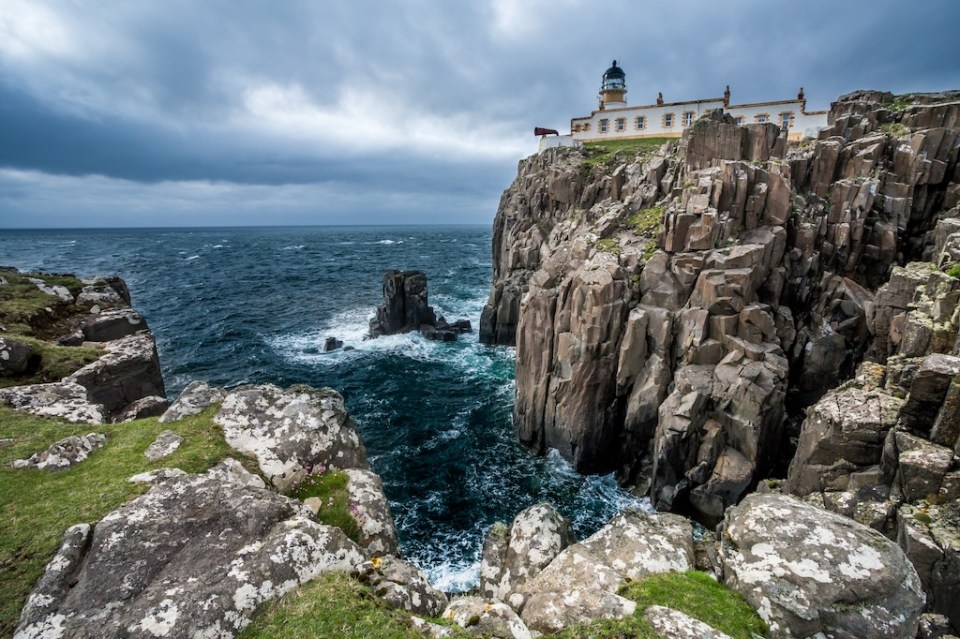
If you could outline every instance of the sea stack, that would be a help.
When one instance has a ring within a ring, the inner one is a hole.
[[[370,320],[370,337],[374,338],[385,335],[418,331],[427,338],[445,341],[454,341],[459,334],[472,329],[469,320],[459,320],[449,325],[442,316],[438,319],[433,309],[428,303],[427,277],[422,271],[400,271],[391,269],[385,274],[383,284],[383,302],[377,309],[376,316]]]

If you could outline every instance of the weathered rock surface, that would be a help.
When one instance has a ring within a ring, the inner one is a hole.
[[[150,461],[156,461],[172,454],[178,449],[184,439],[178,434],[169,430],[163,430],[150,445],[143,455]]]
[[[136,333],[143,330],[149,330],[146,322],[140,314],[131,308],[123,308],[103,311],[89,316],[84,322],[81,329],[86,341],[95,342],[106,342],[116,340]]]
[[[898,546],[875,531],[842,516],[821,510],[787,496],[771,494],[752,494],[727,512],[722,543],[726,584],[741,593],[768,624],[775,637],[811,637],[817,635],[869,639],[915,637],[925,601],[919,575]]]
[[[376,316],[370,320],[370,336],[374,338],[385,335],[417,331],[429,339],[444,341],[455,341],[458,335],[471,330],[470,321],[460,320],[450,324],[443,317],[438,318],[428,302],[427,277],[422,271],[404,271],[390,270],[384,275],[383,290],[383,304],[378,307]]]
[[[117,340],[103,343],[105,353],[96,361],[83,367],[63,380],[83,386],[92,402],[102,405],[106,415],[112,417],[137,400],[150,396],[166,397],[154,337],[148,333],[138,333]]]
[[[0,376],[15,375],[25,373],[39,366],[39,357],[30,345],[13,339],[0,337]]]
[[[0,402],[17,410],[40,416],[58,418],[72,423],[100,424],[104,422],[104,411],[102,406],[91,402],[88,397],[86,388],[76,383],[62,382],[56,383],[19,386],[0,389]]]
[[[497,637],[503,639],[531,639],[531,633],[514,611],[508,606],[500,602],[490,601],[477,597],[462,597],[452,600],[441,616],[446,619],[450,619],[469,632],[476,635]]]
[[[540,572],[521,587],[523,598],[521,616],[530,629],[542,632],[554,632],[569,625],[601,619],[621,618],[634,613],[636,604],[616,594],[619,587],[628,582],[658,573],[689,570],[695,566],[692,525],[688,520],[673,514],[650,514],[629,510],[617,515],[599,531],[585,540],[567,547]]]
[[[946,504],[917,507],[906,505],[901,508],[898,514],[898,527],[897,542],[917,570],[927,596],[928,610],[945,615],[954,628],[960,627],[960,499],[955,498]]]
[[[354,424],[347,413],[341,396],[331,389],[315,389],[308,386],[293,386],[285,390],[272,385],[242,386],[229,391],[213,421],[223,428],[226,442],[237,451],[254,456],[262,472],[278,490],[284,491],[294,482],[305,478],[314,467],[323,466],[336,469],[367,468],[366,453]]]
[[[346,489],[351,506],[351,514],[356,521],[360,530],[360,546],[375,554],[384,555],[394,555],[398,553],[398,541],[393,519],[380,477],[370,470],[355,468],[344,470],[348,478]]]
[[[107,444],[105,435],[98,433],[90,433],[83,436],[70,436],[54,443],[45,451],[37,453],[26,459],[15,460],[9,465],[19,469],[30,468],[42,470],[61,470],[69,468],[85,460],[91,453]]]
[[[666,639],[729,639],[729,636],[712,628],[708,625],[679,611],[662,606],[650,606],[644,610],[644,615],[649,623],[658,634]]]
[[[227,393],[222,389],[210,386],[205,382],[197,380],[188,384],[177,398],[163,414],[159,419],[159,423],[168,423],[177,421],[191,415],[198,414],[213,405],[220,402],[226,397]]]
[[[114,417],[114,421],[118,423],[122,423],[150,417],[160,416],[167,410],[169,403],[165,397],[157,396],[147,396],[133,402],[127,406]]]
[[[518,592],[526,581],[535,576],[555,558],[560,552],[574,541],[569,522],[552,505],[541,503],[527,508],[517,515],[508,531],[495,526],[488,532],[481,563],[479,590],[484,597],[504,601],[516,609],[522,608],[523,597]]]
[[[236,636],[265,604],[326,570],[350,570],[364,559],[362,553],[340,530],[322,525],[305,516],[299,503],[266,490],[223,481],[208,475],[189,475],[158,482],[144,495],[119,508],[94,525],[82,524],[68,529],[63,544],[27,600],[15,638],[20,639],[43,637],[99,638],[114,637],[158,637],[183,638]]]
[[[409,611],[418,615],[437,617],[445,610],[449,602],[445,594],[432,587],[423,573],[416,567],[409,563],[394,557],[379,557],[363,563],[357,568],[361,582],[368,584],[376,595],[393,607]]]

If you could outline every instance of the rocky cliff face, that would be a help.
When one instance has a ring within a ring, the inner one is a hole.
[[[623,480],[650,494],[661,508],[690,506],[703,521],[717,521],[757,480],[789,460],[802,409],[851,376],[865,357],[880,361],[903,351],[913,356],[956,349],[956,278],[946,273],[960,257],[959,93],[917,97],[912,106],[888,94],[858,91],[832,104],[829,127],[816,142],[790,146],[776,125],[738,126],[720,113],[697,121],[680,141],[611,154],[600,149],[552,149],[522,161],[516,181],[503,195],[494,231],[494,284],[480,324],[481,341],[517,346],[516,427],[521,440],[536,451],[556,448],[582,471],[617,471]],[[931,263],[923,267],[906,266],[921,259]]]

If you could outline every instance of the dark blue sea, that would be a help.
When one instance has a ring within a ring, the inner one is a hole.
[[[0,231],[0,263],[21,269],[74,273],[81,276],[118,274],[128,282],[135,307],[143,313],[156,337],[168,394],[172,398],[194,378],[227,387],[260,382],[330,386],[343,394],[365,440],[373,469],[381,475],[398,527],[402,553],[425,570],[434,584],[446,590],[462,590],[476,583],[483,535],[495,520],[509,521],[519,510],[545,499],[573,520],[579,537],[593,532],[619,509],[638,500],[620,490],[612,477],[581,477],[555,454],[536,458],[516,443],[511,421],[514,392],[514,350],[479,345],[476,332],[491,280],[491,230],[486,227],[311,227],[304,228]],[[423,270],[427,273],[431,305],[449,320],[468,318],[475,328],[456,343],[433,343],[413,334],[365,340],[368,322],[381,298],[382,276],[390,268]],[[322,353],[323,340],[333,335],[356,350]]]

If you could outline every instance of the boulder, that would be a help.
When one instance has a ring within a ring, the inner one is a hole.
[[[688,570],[694,568],[693,528],[689,520],[674,514],[650,514],[628,509],[620,513],[594,535],[565,549],[537,575],[523,584],[522,591],[525,598],[521,615],[528,627],[541,632],[554,632],[568,625],[602,619],[620,618],[633,614],[636,604],[616,594],[619,587],[626,583],[657,573]]]
[[[379,476],[371,471],[365,469],[351,468],[344,471],[348,478],[346,489],[350,504],[351,514],[356,521],[360,530],[360,546],[377,555],[393,555],[398,553],[397,535],[391,511]]]
[[[582,586],[578,588],[572,586],[566,591],[539,592],[531,594],[523,609],[522,618],[529,629],[546,634],[552,634],[572,625],[590,623],[601,620],[621,619],[633,615],[636,609],[636,603],[599,587]]]
[[[357,568],[360,580],[370,586],[374,593],[392,607],[408,611],[418,615],[437,617],[446,609],[448,602],[446,595],[432,587],[423,573],[416,566],[395,557],[377,557],[363,563]]]
[[[0,402],[16,410],[44,417],[51,417],[74,423],[100,424],[104,422],[104,412],[103,407],[90,401],[87,394],[87,389],[77,383],[60,382],[56,383],[27,385],[0,389]]]
[[[119,423],[123,423],[161,415],[167,410],[169,403],[165,397],[155,396],[148,396],[137,400],[127,406],[114,417],[113,421]]]
[[[183,440],[181,436],[174,432],[169,430],[164,430],[159,434],[155,440],[147,449],[143,455],[151,462],[157,461],[174,453],[179,447]]]
[[[35,353],[33,347],[25,343],[9,338],[0,338],[0,376],[10,376],[28,373],[40,366],[40,355]]]
[[[499,529],[493,528],[488,533],[489,541],[485,540],[481,568],[480,591],[486,597],[506,602],[517,611],[522,607],[523,598],[519,591],[525,582],[535,576],[555,558],[560,552],[574,541],[569,522],[551,504],[541,503],[527,508],[517,515],[507,535],[503,535]],[[502,538],[506,543],[497,543]]]
[[[86,388],[91,401],[103,406],[105,413],[111,417],[120,413],[131,403],[148,396],[166,397],[154,338],[150,333],[145,332],[104,343],[104,353],[98,360],[87,365],[62,380],[78,384]]]
[[[30,468],[41,470],[63,470],[71,467],[85,460],[91,453],[105,445],[107,436],[97,433],[90,433],[83,436],[70,436],[54,443],[45,451],[34,454],[30,458],[14,460],[10,465],[15,468],[21,469]]]
[[[241,386],[229,391],[213,421],[223,429],[227,444],[242,454],[252,455],[256,459],[261,471],[279,491],[286,491],[293,482],[304,479],[315,466],[340,469],[367,468],[366,452],[352,420],[348,415],[341,396],[331,389],[317,389],[301,385],[284,389],[271,385]]]
[[[328,336],[324,342],[324,352],[331,352],[340,348],[343,346],[343,341],[337,338],[332,336]]]
[[[193,381],[185,387],[178,397],[162,415],[158,421],[162,423],[174,422],[188,416],[198,414],[213,405],[222,401],[228,394],[222,389],[210,386],[204,381]]]
[[[26,601],[15,637],[21,639],[40,637],[68,637],[79,639],[164,636],[173,639],[236,636],[266,604],[327,570],[350,570],[364,559],[361,550],[338,529],[322,525],[307,517],[299,503],[268,490],[237,484],[207,474],[174,477],[155,484],[147,493],[120,507],[94,525],[82,524],[70,527],[60,548]]]
[[[644,611],[644,615],[651,626],[660,636],[666,639],[730,639],[729,635],[718,631],[706,624],[679,611],[667,607],[655,605],[647,607]]]
[[[88,315],[81,328],[85,340],[91,342],[106,342],[116,340],[136,333],[140,331],[149,330],[147,323],[139,313],[131,308],[124,308],[103,311],[99,313]]]
[[[473,635],[497,637],[501,639],[531,639],[530,631],[510,607],[500,602],[490,601],[477,597],[463,597],[452,600],[443,613],[442,617],[453,621]]]
[[[822,510],[786,495],[753,493],[727,512],[721,546],[726,584],[743,595],[769,626],[772,634],[781,637],[810,637],[816,635],[865,639],[912,639],[916,635],[919,617],[924,605],[924,596],[919,576],[900,548],[877,532],[846,517]]]

